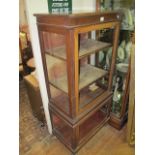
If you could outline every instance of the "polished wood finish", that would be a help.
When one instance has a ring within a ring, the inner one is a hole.
[[[121,20],[121,17],[119,12],[92,12],[90,13],[83,13],[67,14],[63,13],[55,14],[35,14],[36,18],[37,16],[37,21],[38,25],[51,26],[55,27],[56,28],[70,28],[68,29],[75,28],[81,26],[85,26],[94,24],[98,24],[101,23],[101,17],[104,17],[104,22],[112,22],[116,21]]]
[[[49,100],[49,108],[53,126],[53,134],[67,147],[75,154],[110,118],[110,110],[112,95],[112,77],[114,70],[115,61],[120,25],[121,15],[117,12],[111,12],[101,13],[72,14],[36,14],[39,34],[43,65]],[[87,64],[81,62],[85,58],[90,59],[90,55],[99,52],[102,48],[113,46],[111,67],[109,73],[102,69],[97,68],[88,62]],[[113,44],[106,43],[91,39],[89,36],[82,40],[79,39],[80,34],[84,34],[93,31],[95,31],[107,28],[114,28]],[[46,42],[44,38],[47,32],[52,35],[56,34],[62,36],[62,40],[57,40],[57,44],[61,46],[55,46],[57,48],[54,48],[54,43],[50,40],[51,45],[46,50]],[[109,80],[107,86],[101,87],[96,83],[108,74]],[[62,63],[61,67],[53,64]],[[62,46],[63,43],[66,46]],[[55,72],[53,73],[54,68]],[[85,101],[89,100],[89,102]]]
[[[101,0],[96,0],[96,11],[100,11],[101,9]]]
[[[134,46],[135,42],[135,33],[133,33],[132,40],[133,43],[131,53],[131,65],[130,69],[131,71],[130,84],[129,99],[129,108],[128,117],[127,132],[127,140],[130,145],[135,145],[135,44]]]
[[[119,130],[122,129],[123,125],[127,122],[128,113],[127,112],[122,116],[124,117],[118,117],[113,113],[111,111],[110,116],[109,124],[115,128]]]

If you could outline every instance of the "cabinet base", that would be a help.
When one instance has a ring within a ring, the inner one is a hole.
[[[110,119],[108,123],[113,127],[119,130],[124,126],[127,121],[127,114],[121,118],[116,117],[115,115],[111,113]]]
[[[71,145],[67,143],[66,143],[65,139],[63,139],[59,132],[53,129],[53,135],[57,137],[71,152],[71,155],[77,155],[79,150],[82,148],[80,147],[83,147],[96,133],[108,122],[110,118],[109,117],[105,120],[95,128],[86,136],[85,136],[81,142],[76,146],[77,147],[73,149]]]

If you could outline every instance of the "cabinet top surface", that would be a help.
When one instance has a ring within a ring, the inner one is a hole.
[[[41,16],[50,16],[51,17],[58,16],[56,17],[61,16],[69,18],[78,18],[76,17],[80,18],[79,17],[91,16],[106,15],[118,14],[121,12],[115,11],[100,11],[96,12],[78,12],[70,13],[72,12],[68,13],[61,13],[57,12],[53,13],[38,13],[37,15],[37,13],[33,15],[38,17]]]
[[[70,28],[74,27],[87,25],[101,23],[116,21],[120,21],[121,19],[121,14],[120,12],[112,11],[105,11],[103,12],[93,12],[75,13],[60,13],[38,14],[34,14],[34,16],[36,16],[38,25],[39,24],[49,24],[57,26],[67,27]]]

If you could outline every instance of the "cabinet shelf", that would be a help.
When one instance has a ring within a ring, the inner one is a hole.
[[[45,52],[50,55],[63,60],[66,60],[66,49],[65,45],[63,46],[61,46],[53,48],[50,50],[46,50]]]
[[[98,41],[91,39],[86,39],[81,41],[80,42],[79,58],[80,59],[84,57],[99,51],[100,50],[104,48],[110,47],[111,45],[110,43]],[[46,50],[45,52],[49,54],[50,55],[54,56],[63,60],[66,60],[66,49],[65,45],[57,47],[56,47],[51,50]]]
[[[106,91],[106,88],[105,90],[99,87],[95,90],[93,91],[90,90],[89,87],[86,87],[80,91],[80,107],[81,109],[95,99]]]
[[[92,39],[88,39],[86,40],[82,40],[80,43],[80,48],[79,57],[80,59],[91,54],[95,53],[96,52],[100,52],[98,51],[104,48],[110,47],[112,45],[109,43],[98,41]]]
[[[84,65],[84,66],[80,68],[80,79],[79,90],[83,89],[83,88],[100,78],[106,75],[108,72],[102,69],[97,68],[91,65]],[[66,75],[65,75],[61,77],[56,79],[57,80],[54,80],[50,81],[51,84],[57,88],[58,88],[63,91],[63,92],[68,93],[67,77]]]

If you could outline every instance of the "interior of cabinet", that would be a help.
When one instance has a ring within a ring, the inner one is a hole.
[[[90,132],[94,130],[94,129],[98,127],[104,122],[108,119],[109,114],[107,108],[108,110],[107,105],[107,104],[105,105],[100,109],[96,112],[90,117],[79,126],[79,135],[80,133],[79,138],[79,140],[82,141],[82,139],[86,136],[88,136]]]
[[[108,47],[112,46],[111,45],[110,43],[104,42],[99,41],[91,39],[84,39],[86,40],[82,40],[80,43],[79,58],[81,59],[83,57],[88,56],[93,53],[97,52],[102,49]]]
[[[50,84],[49,86],[50,88],[50,92],[51,96],[50,100],[56,107],[60,109],[64,112],[69,115],[70,114],[69,111],[70,113],[69,108],[69,101],[68,94],[67,94],[63,92],[58,88],[57,88]]]
[[[131,44],[130,41],[130,39],[128,39],[130,35],[129,35],[128,31],[123,31],[123,33],[121,29],[120,34],[120,36],[118,45],[117,52],[116,60],[115,69],[113,77],[113,85],[112,89],[115,95],[116,94],[117,94],[119,102],[112,101],[112,108],[111,110],[114,116],[118,118],[119,118],[122,116],[122,112],[124,108],[127,104],[127,84],[129,80],[128,75],[127,77],[128,72],[130,55],[129,48]],[[105,49],[104,53],[107,55],[105,57],[105,54],[103,59],[103,53],[98,53],[100,54],[102,54],[98,56],[96,53],[96,56],[100,57],[101,60],[96,61],[96,66],[103,68],[105,68],[107,65],[107,56],[110,60],[112,57],[111,52],[112,50],[111,47]],[[112,38],[111,36],[112,36],[113,31],[112,29],[108,29],[106,30],[102,30],[97,33],[98,35],[99,40],[105,41],[107,42],[111,42]],[[114,89],[115,90],[117,78],[119,78],[118,87],[116,93],[115,93]],[[113,97],[114,99],[114,94]]]
[[[58,133],[61,138],[69,145],[71,145],[73,134],[73,129],[65,122],[59,117],[55,114],[53,114],[52,117],[54,127],[54,131]]]
[[[99,96],[107,90],[107,83],[103,85],[103,81],[108,74],[108,70],[91,65],[88,61],[88,57],[90,57],[93,53],[97,53],[102,50],[102,49],[107,48],[112,46],[112,43],[108,42],[100,41],[93,39],[88,38],[88,33],[84,33],[79,35],[79,89],[79,101],[80,107],[78,108],[82,108],[89,103]],[[52,98],[54,104],[63,111],[68,114],[69,114],[69,110],[68,89],[68,81],[67,72],[66,65],[67,67],[66,60],[67,62],[66,53],[66,46],[64,42],[64,37],[61,35],[54,34],[50,35],[50,33],[44,32],[44,41],[45,55],[47,67],[48,79],[49,79],[50,91]],[[56,36],[56,40],[58,40],[57,36],[60,36],[60,40],[58,42],[60,43],[53,43],[53,46],[49,45],[52,42],[48,39],[53,36],[53,35]]]
[[[80,43],[79,55],[79,59],[84,58],[82,57],[88,56],[93,53],[97,52],[102,49],[108,47],[109,47],[112,45],[109,43],[98,41],[91,39],[85,39],[87,40],[82,40]],[[45,50],[46,54],[47,52],[48,54],[64,60],[66,60],[66,48],[64,44],[63,46],[51,48],[52,49]]]
[[[106,105],[101,108],[101,109],[96,112],[90,117],[84,121],[84,122],[80,124],[82,125],[79,125],[79,143],[82,142],[83,138],[89,135],[95,128],[99,126],[108,119],[108,111],[106,110],[102,110],[103,108],[107,109],[106,106],[108,105]],[[52,116],[54,126],[54,130],[59,133],[62,138],[70,145],[71,143],[73,132],[72,128],[69,126],[60,118],[55,114],[53,114],[53,118]]]
[[[101,95],[101,94],[105,92],[105,90],[99,87],[98,87],[94,90],[90,90],[89,86],[86,87],[80,91],[80,108],[82,108],[89,103],[94,99]]]
[[[54,74],[51,70],[51,73],[50,70],[55,67],[55,71],[57,68],[61,68],[61,70],[63,65],[64,70],[66,69],[65,67],[66,63],[61,60],[58,59],[52,56],[46,55],[47,68],[48,72],[49,82],[57,88],[61,89],[63,92],[68,93],[68,88],[67,77],[66,72],[62,73],[61,76],[54,77],[54,75],[51,76],[52,72]],[[102,69],[100,69],[89,64],[87,64],[80,67],[80,73],[79,90],[80,90],[84,88],[88,85],[92,83],[98,79],[106,75],[108,72]],[[56,63],[57,65],[57,66],[55,65]],[[60,69],[59,72],[61,72]]]
[[[95,39],[90,39],[90,32],[82,33],[78,34],[78,46],[79,72],[79,80],[78,84],[79,96],[79,108],[81,109],[92,101],[106,91],[107,91],[108,86],[109,70],[102,67],[92,65],[88,60],[94,53],[103,52],[105,56],[108,52],[104,49],[112,48],[113,28],[111,29],[105,29],[108,30],[112,30],[111,35],[111,40],[109,41],[99,38],[101,40]],[[54,104],[64,111],[65,113],[69,114],[69,110],[68,89],[67,64],[66,65],[67,60],[65,38],[63,35],[54,33],[42,32],[43,35],[44,47],[45,58],[46,60],[48,77],[51,96],[53,100]],[[52,39],[56,39],[53,42]]]

